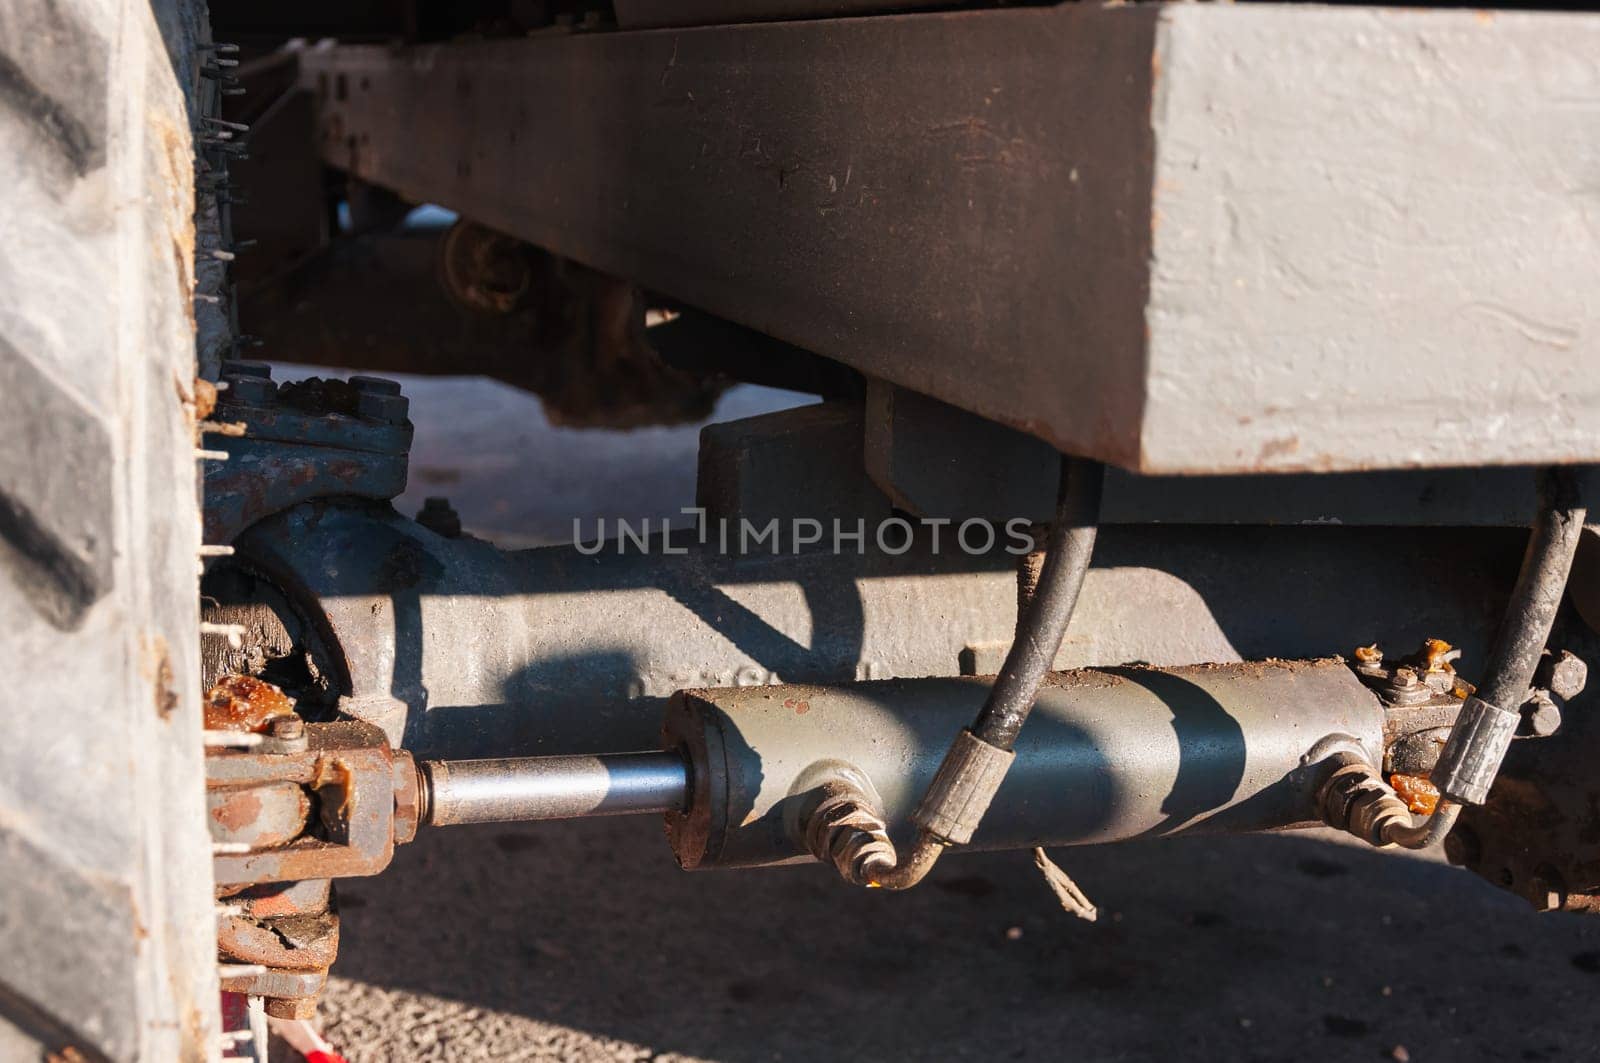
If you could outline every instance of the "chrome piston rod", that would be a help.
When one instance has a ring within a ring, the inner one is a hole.
[[[655,751],[615,754],[421,762],[425,822],[437,826],[476,823],[549,820],[683,810],[689,788],[688,767],[680,754]]]

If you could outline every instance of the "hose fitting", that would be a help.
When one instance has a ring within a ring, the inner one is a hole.
[[[869,884],[894,891],[913,887],[927,874],[947,846],[969,842],[1011,765],[1016,738],[1033,707],[1040,684],[1058,654],[1090,562],[1097,533],[1105,467],[1093,461],[1063,457],[1057,508],[1042,566],[1025,556],[1019,576],[1019,620],[1015,638],[986,701],[970,728],[962,731],[950,748],[912,819],[920,828],[915,844],[904,860],[892,861]]]
[[[820,799],[802,824],[803,844],[819,860],[833,865],[843,879],[854,885],[868,886],[873,884],[873,871],[886,871],[894,866],[896,854],[883,817],[857,787],[845,781],[832,781],[823,786]]]
[[[1521,720],[1520,713],[1507,711],[1476,696],[1470,696],[1465,701],[1430,777],[1443,797],[1457,803],[1480,805],[1487,801],[1490,789]]]
[[[1376,845],[1395,844],[1419,850],[1449,835],[1465,804],[1484,804],[1522,716],[1500,707],[1505,704],[1520,705],[1525,699],[1561,603],[1586,514],[1579,477],[1571,468],[1542,469],[1537,478],[1539,505],[1519,573],[1483,681],[1475,695],[1466,699],[1431,776],[1442,797],[1432,813],[1420,823],[1412,823],[1408,809],[1369,765],[1346,765],[1332,775],[1320,794],[1325,821]]]
[[[1355,754],[1345,753],[1338,756],[1339,765],[1323,784],[1318,794],[1318,808],[1324,822],[1376,847],[1395,845],[1410,849],[1425,849],[1448,834],[1460,812],[1460,804],[1447,798],[1440,801],[1433,813],[1420,822],[1414,821],[1408,806],[1384,781],[1376,768]]]
[[[947,845],[965,845],[970,841],[1005,777],[1015,756],[1014,751],[997,748],[979,738],[967,729],[963,729],[946,754],[912,818],[919,830]]]

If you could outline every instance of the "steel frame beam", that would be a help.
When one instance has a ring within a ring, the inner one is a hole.
[[[304,52],[302,78],[321,98],[320,150],[328,163],[899,384],[1028,431],[1063,449],[1145,472],[1186,474],[1600,460],[1600,291],[1576,279],[1600,275],[1600,230],[1580,178],[1600,165],[1600,93],[1582,56],[1600,53],[1600,15],[1249,5],[1070,6],[545,36],[404,48],[350,45]]]

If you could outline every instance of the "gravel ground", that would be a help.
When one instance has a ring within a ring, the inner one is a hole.
[[[851,890],[819,868],[689,873],[676,869],[653,818],[425,832],[381,878],[340,886],[345,918],[339,974],[325,1004],[329,1035],[355,1062],[387,1060],[723,1060],[927,1059],[1556,1061],[1594,1058],[1600,1035],[1600,927],[1577,916],[1536,916],[1517,900],[1436,861],[1368,852],[1312,836],[1193,839],[1056,853],[1102,912],[1093,925],[1062,913],[1026,854],[973,855],[946,860],[920,889],[901,895]]]
[[[329,1035],[354,1063],[366,1061],[915,1059],[1560,1061],[1600,1058],[1600,925],[1572,915],[1537,916],[1519,901],[1431,858],[1377,854],[1328,835],[1170,840],[1056,854],[1102,911],[1093,925],[1062,913],[1026,854],[971,855],[946,860],[923,888],[900,896],[848,889],[820,868],[686,874],[675,868],[654,817],[426,832],[381,877],[341,885],[344,925],[340,962],[324,1007]],[[425,495],[449,495],[471,531],[510,546],[567,540],[573,517],[670,515],[693,499],[695,427],[587,434],[549,428],[532,396],[477,379],[405,380],[419,432],[403,512],[414,513]],[[753,415],[797,401],[782,393],[739,387],[724,399],[718,418]]]

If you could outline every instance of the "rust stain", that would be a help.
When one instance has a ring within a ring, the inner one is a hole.
[[[1451,662],[1454,647],[1446,641],[1435,638],[1428,638],[1424,642],[1418,655],[1418,660],[1428,672],[1441,672],[1454,675],[1455,670]]]
[[[316,764],[313,778],[310,785],[313,790],[320,790],[331,787],[336,788],[341,792],[340,803],[333,811],[339,819],[348,821],[353,794],[353,773],[347,762],[337,757],[319,757]]]
[[[248,909],[252,918],[259,920],[264,919],[305,914],[309,910],[299,904],[291,890],[279,888],[276,892],[268,892],[261,895],[251,897]],[[283,884],[274,884],[279,887]]]
[[[168,118],[164,111],[157,109],[150,116],[150,125],[161,147],[160,158],[165,164],[167,178],[161,185],[168,190],[166,219],[180,290],[191,295],[195,290],[195,232],[194,217],[196,206],[194,179],[194,147],[186,128],[179,127]],[[191,333],[196,329],[194,302],[191,298],[185,300],[185,314]]]
[[[1413,814],[1430,815],[1435,811],[1440,797],[1440,791],[1426,776],[1410,775],[1396,773],[1390,776],[1390,784],[1400,798],[1404,801]]]
[[[209,730],[262,731],[273,718],[292,715],[295,703],[275,685],[253,677],[241,675],[225,675],[205,694],[204,707],[205,728]]]
[[[1377,643],[1366,646],[1359,646],[1354,651],[1354,656],[1357,661],[1364,664],[1373,664],[1380,663],[1384,657]]]
[[[144,639],[144,665],[142,672],[153,688],[153,699],[159,718],[168,719],[179,705],[180,699],[177,690],[168,646],[163,636],[155,635]]]
[[[259,796],[251,790],[246,789],[222,802],[211,810],[211,816],[217,823],[231,832],[236,832],[256,821],[262,810],[262,802]]]
[[[1300,441],[1297,436],[1292,435],[1268,440],[1261,445],[1257,460],[1263,463],[1297,452],[1300,447]]]
[[[218,393],[214,384],[210,381],[197,377],[194,383],[194,416],[197,421],[202,421],[208,419],[214,410],[216,405]]]
[[[808,700],[793,698],[789,698],[784,700],[783,704],[785,708],[793,709],[797,715],[803,715],[809,712],[811,708]]]

